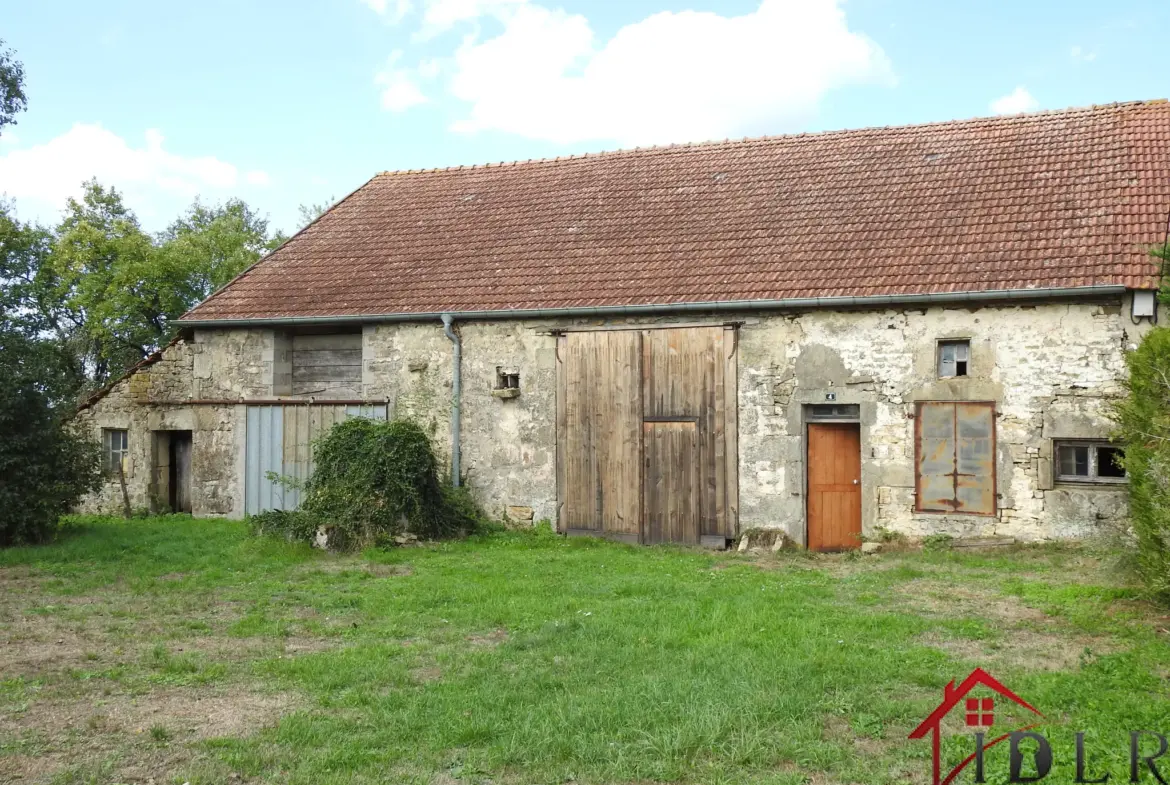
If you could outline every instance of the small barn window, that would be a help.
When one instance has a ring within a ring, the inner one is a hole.
[[[124,429],[102,429],[102,466],[105,473],[116,476],[119,474],[119,470],[126,472],[126,458],[128,454],[128,431]]]
[[[968,376],[969,356],[969,340],[949,340],[939,342],[938,349],[938,374],[940,378],[963,377]]]
[[[1109,484],[1125,482],[1127,475],[1122,464],[1123,450],[1107,442],[1077,441],[1058,441],[1055,446],[1057,470],[1057,480],[1064,482],[1101,483]]]
[[[993,403],[979,402],[922,402],[917,405],[916,426],[916,509],[921,512],[965,513],[994,516],[996,510],[995,443],[995,412]]]

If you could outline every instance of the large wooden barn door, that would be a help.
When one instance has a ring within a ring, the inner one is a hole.
[[[737,474],[735,440],[734,330],[718,327],[572,332],[559,338],[558,446],[559,526],[569,534],[595,534],[633,542],[722,545],[736,534]]]

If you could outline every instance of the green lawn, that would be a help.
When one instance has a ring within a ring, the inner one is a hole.
[[[981,665],[1044,712],[1058,766],[1048,782],[1073,782],[1073,733],[1085,730],[1091,777],[1109,769],[1115,782],[1128,779],[1128,732],[1140,728],[1170,733],[1170,621],[1136,599],[1109,553],[1086,547],[1025,547],[1007,552],[908,552],[867,557],[713,553],[670,548],[639,548],[540,533],[502,534],[460,542],[341,557],[248,536],[242,523],[175,517],[128,521],[83,519],[57,545],[0,551],[0,781],[68,783],[170,782],[391,783],[896,783],[929,781],[929,744],[905,736],[940,701],[944,684]],[[945,748],[953,764],[971,751],[960,719]],[[988,782],[1007,782],[1003,747],[988,754]]]

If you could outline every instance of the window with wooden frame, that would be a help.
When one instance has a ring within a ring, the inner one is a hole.
[[[995,405],[990,402],[919,402],[916,408],[916,509],[921,512],[957,513],[985,515],[994,515],[996,511],[995,434]]]
[[[1121,448],[1106,441],[1069,440],[1054,442],[1054,450],[1057,482],[1115,484],[1127,482],[1127,475],[1121,461],[1123,452]]]
[[[102,429],[102,467],[104,472],[109,475],[116,476],[121,472],[127,472],[126,459],[128,455],[128,431],[124,429]]]
[[[963,377],[967,376],[969,370],[970,344],[969,340],[948,340],[940,341],[938,345],[938,376],[942,378]]]

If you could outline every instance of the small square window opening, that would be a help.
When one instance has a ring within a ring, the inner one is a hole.
[[[1057,480],[1067,482],[1094,483],[1124,483],[1127,476],[1122,464],[1123,450],[1107,442],[1073,441],[1057,441],[1055,445],[1055,461],[1057,472]]]
[[[128,432],[124,429],[102,429],[102,468],[105,473],[116,476],[121,472],[126,472],[126,458],[128,454]]]
[[[940,378],[963,377],[968,376],[969,356],[969,341],[965,340],[939,341],[938,350],[938,374]]]
[[[507,372],[497,367],[496,389],[500,390],[505,389],[519,389],[520,385],[519,382],[520,376],[518,372]]]

